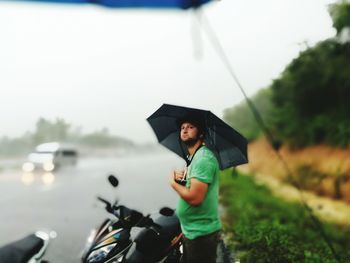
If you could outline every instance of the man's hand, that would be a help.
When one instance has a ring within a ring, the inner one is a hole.
[[[185,171],[183,170],[176,170],[175,169],[174,174],[175,181],[180,181],[184,179]]]
[[[188,203],[193,206],[197,206],[201,204],[204,199],[208,189],[208,184],[201,182],[198,180],[194,178],[191,179],[191,184],[190,188],[181,185],[175,181],[175,172],[173,171],[170,175],[169,180],[170,184],[172,187],[180,196],[183,199]]]

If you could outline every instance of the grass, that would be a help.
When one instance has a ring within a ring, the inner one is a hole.
[[[252,177],[240,174],[232,176],[232,171],[228,170],[223,172],[221,179],[221,199],[222,203],[226,209],[226,215],[224,221],[224,232],[231,234],[231,247],[241,262],[338,262],[314,225],[307,211],[299,203],[290,203],[273,196],[268,188],[262,185],[257,185]],[[350,256],[350,229],[344,226],[324,223],[323,226],[326,234],[332,242],[333,245],[342,262],[349,262]]]

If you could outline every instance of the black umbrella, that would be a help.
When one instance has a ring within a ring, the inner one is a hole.
[[[179,134],[180,130],[178,124],[180,120],[189,116],[196,119],[204,125],[205,136],[204,141],[206,146],[213,151],[219,161],[220,169],[223,169],[248,162],[247,153],[247,139],[215,115],[209,111],[172,105],[167,104],[163,104],[160,108],[153,113],[147,120],[151,126],[159,142],[164,146],[177,154],[181,157],[186,160],[188,154],[187,149],[180,140]]]

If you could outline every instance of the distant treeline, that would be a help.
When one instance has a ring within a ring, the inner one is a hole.
[[[336,37],[320,42],[315,47],[309,47],[300,53],[285,69],[279,78],[274,80],[269,88],[261,90],[251,98],[275,138],[280,141],[298,147],[323,143],[343,147],[349,146],[350,142],[350,3],[346,1],[340,1],[330,7],[330,13],[337,33]],[[224,115],[225,120],[240,131],[250,140],[257,138],[262,132],[246,103],[242,102],[238,106],[225,110]]]
[[[10,138],[6,136],[0,138],[0,156],[14,156],[24,154],[33,150],[35,146],[41,143],[55,141],[69,143],[94,148],[124,148],[134,146],[133,142],[127,139],[116,136],[109,133],[108,129],[104,128],[91,133],[85,134],[82,133],[81,128],[75,128],[70,124],[67,123],[64,119],[58,118],[53,121],[41,118],[36,122],[36,127],[34,132],[26,132],[23,136],[16,138]]]

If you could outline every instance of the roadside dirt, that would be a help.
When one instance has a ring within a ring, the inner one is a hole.
[[[304,200],[319,218],[323,220],[340,224],[350,225],[350,180],[343,180],[339,186],[339,190],[341,194],[341,199],[334,199],[334,184],[336,175],[350,176],[350,149],[335,149],[325,146],[312,147],[296,151],[292,151],[285,147],[281,147],[280,152],[290,168],[295,173],[300,166],[307,165],[327,176],[318,182],[316,188],[301,191],[287,182],[285,171],[277,156],[265,140],[261,139],[249,145],[249,165],[243,165],[237,168],[246,173],[253,174],[257,182],[268,186],[275,195],[283,199],[291,201],[297,201]]]

